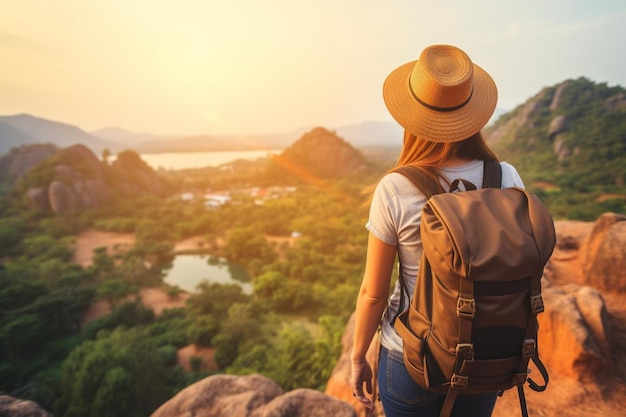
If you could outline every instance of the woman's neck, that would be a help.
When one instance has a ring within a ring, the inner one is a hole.
[[[441,167],[453,167],[463,165],[472,161],[473,159],[469,157],[457,157],[459,156],[452,158],[442,162],[440,166]]]

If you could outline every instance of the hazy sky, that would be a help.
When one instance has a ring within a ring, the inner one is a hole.
[[[323,126],[332,128],[351,123],[392,120],[382,102],[381,89],[385,76],[397,66],[417,58],[424,47],[438,42],[458,45],[493,76],[499,88],[499,107],[512,109],[544,88],[581,75],[597,82],[626,86],[626,1],[617,0],[285,0],[0,0],[0,115],[25,113],[78,126],[88,131],[112,125],[140,132],[169,134],[282,132],[305,126]]]

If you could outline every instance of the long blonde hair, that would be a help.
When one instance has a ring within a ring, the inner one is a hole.
[[[423,140],[405,130],[403,146],[399,157],[394,167],[390,169],[387,173],[391,172],[396,168],[401,166],[410,165],[417,167],[424,173],[425,181],[423,192],[428,195],[441,191],[441,180],[447,183],[448,181],[441,171],[446,162],[458,157],[487,161],[497,161],[498,159],[494,152],[489,148],[480,132],[462,141],[449,143],[440,143]],[[371,202],[371,198],[377,182],[363,192],[369,197],[367,203]]]

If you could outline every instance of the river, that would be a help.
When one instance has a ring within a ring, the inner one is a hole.
[[[212,166],[213,167],[221,165],[239,159],[253,160],[266,157],[271,154],[278,154],[282,150],[249,150],[245,151],[224,151],[202,152],[155,153],[150,153],[140,154],[141,159],[154,169],[161,169],[175,170],[201,168]]]

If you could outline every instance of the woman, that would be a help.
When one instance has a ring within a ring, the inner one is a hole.
[[[445,396],[425,390],[412,380],[405,367],[402,354],[402,340],[394,328],[393,321],[399,312],[401,292],[398,282],[389,298],[392,271],[397,255],[401,266],[400,271],[407,285],[407,293],[412,295],[422,250],[419,225],[422,208],[427,198],[411,181],[401,174],[389,171],[377,184],[373,193],[367,227],[369,234],[366,267],[357,302],[354,342],[352,353],[352,394],[367,407],[372,408],[374,403],[363,391],[372,392],[372,368],[364,357],[380,325],[380,353],[378,377],[378,388],[386,417],[411,416],[438,416]],[[447,190],[451,181],[458,178],[466,179],[479,187],[482,183],[484,161],[498,159],[485,143],[480,132],[492,116],[497,100],[497,89],[492,78],[460,49],[447,45],[434,45],[425,49],[417,60],[401,66],[393,71],[386,79],[383,88],[384,101],[393,118],[405,129],[404,142],[397,166],[415,165],[420,167]],[[486,395],[457,397],[451,416],[490,416],[496,401],[496,393]],[[516,170],[510,164],[502,163],[502,186],[524,186]],[[404,300],[403,305],[408,307],[408,300]]]

